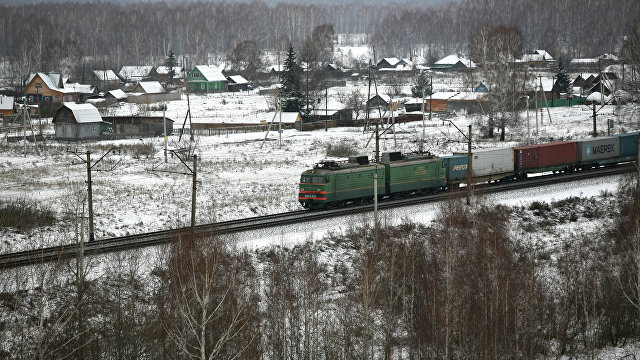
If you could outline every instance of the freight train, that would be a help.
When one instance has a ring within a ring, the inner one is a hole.
[[[299,201],[305,209],[315,209],[340,206],[350,203],[365,203],[373,200],[374,192],[374,174],[377,174],[377,197],[400,197],[415,194],[424,194],[457,187],[466,182],[468,167],[468,153],[456,153],[446,156],[437,156],[421,154],[402,154],[398,152],[388,152],[383,154],[380,162],[370,162],[367,156],[350,157],[348,161],[323,161],[302,173],[299,186]],[[638,160],[638,143],[640,132],[630,133],[572,141],[566,141],[524,146],[472,150],[472,176],[475,183],[491,181],[524,179],[530,174],[549,172],[570,172]]]

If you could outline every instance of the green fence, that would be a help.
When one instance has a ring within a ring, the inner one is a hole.
[[[575,97],[568,99],[559,99],[543,101],[539,101],[537,104],[538,107],[562,107],[582,105],[586,102],[586,97]],[[530,104],[530,108],[535,108],[535,103],[531,105]]]

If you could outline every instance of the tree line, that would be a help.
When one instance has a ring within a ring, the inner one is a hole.
[[[431,227],[406,222],[392,227],[355,226],[343,234],[330,234],[319,242],[307,242],[293,248],[269,247],[254,252],[232,247],[233,239],[216,236],[204,238],[185,235],[158,252],[153,263],[139,250],[97,258],[83,257],[81,253],[74,259],[0,273],[0,355],[4,358],[52,358],[265,359],[527,358],[592,353],[606,345],[620,345],[640,335],[640,193],[633,177],[628,179],[615,199],[604,204],[600,198],[584,203],[574,197],[551,204],[534,202],[524,210],[479,203],[471,208],[456,198],[444,202]],[[530,241],[520,231],[530,228],[544,229],[551,222],[575,222],[600,217],[607,225],[599,232],[589,231],[570,237],[553,252]],[[530,214],[518,232],[510,218],[513,211]]]
[[[163,2],[120,5],[106,2],[86,3],[53,3],[0,7],[0,57],[9,60],[13,71],[23,77],[31,71],[47,71],[66,70],[80,78],[88,65],[94,68],[118,68],[123,65],[160,64],[171,50],[188,65],[217,62],[242,41],[254,41],[260,49],[271,49],[286,52],[291,42],[299,49],[317,26],[324,24],[332,25],[336,33],[369,33],[378,57],[389,56],[407,57],[416,52],[416,47],[426,48],[429,61],[452,52],[466,52],[470,36],[480,24],[516,26],[522,31],[525,49],[543,48],[551,52],[572,57],[597,55],[602,52],[612,52],[640,10],[640,4],[632,0],[612,0],[576,2],[545,0],[533,3],[525,0],[465,0],[420,7],[409,5],[372,5],[360,3],[304,5],[280,3],[272,7],[259,0],[246,3],[208,2],[167,3]]]

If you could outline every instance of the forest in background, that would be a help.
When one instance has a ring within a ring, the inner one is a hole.
[[[74,69],[71,74],[78,74],[83,67],[117,69],[123,65],[154,64],[165,59],[170,49],[181,58],[189,59],[187,65],[210,62],[210,54],[217,54],[217,61],[242,41],[255,41],[260,49],[285,51],[290,42],[298,48],[319,24],[332,24],[336,33],[367,33],[378,58],[391,56],[408,57],[418,47],[426,50],[430,61],[455,52],[466,53],[469,39],[482,24],[516,26],[523,34],[525,50],[546,49],[556,58],[588,57],[615,51],[640,11],[640,3],[634,0],[567,1],[545,0],[533,2],[526,0],[466,0],[446,2],[420,8],[410,4],[378,5],[358,3],[314,5],[302,5],[282,3],[272,6],[262,1],[236,3],[226,2],[188,2],[174,3],[156,2],[122,5],[106,2],[84,3],[46,3],[34,5],[0,6],[0,57],[8,61],[12,73],[25,77],[32,71],[57,71],[61,68]]]

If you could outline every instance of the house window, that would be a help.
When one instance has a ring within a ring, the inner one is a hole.
[[[97,133],[97,125],[93,125],[92,127],[92,131],[93,133]]]
[[[59,100],[60,96],[56,95],[55,98],[57,100]]]
[[[203,89],[204,91],[205,87],[205,83],[202,83],[201,85],[201,89]]]

